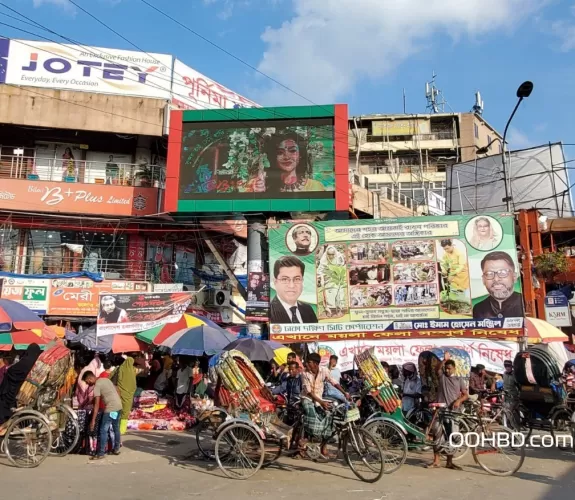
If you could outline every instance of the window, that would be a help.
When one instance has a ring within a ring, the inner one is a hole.
[[[474,134],[476,139],[479,139],[479,128],[477,123],[475,123],[474,126]]]
[[[0,226],[0,270],[7,272],[13,272],[18,270],[15,270],[19,236],[19,230],[4,226]]]
[[[486,145],[490,151],[491,148],[491,140],[492,142],[491,136],[488,135],[487,138],[487,143]]]
[[[92,232],[31,230],[28,239],[28,248],[26,260],[26,273],[31,274],[58,274],[70,272],[85,271],[104,274],[111,278],[124,278],[126,267],[126,237],[117,235]]]

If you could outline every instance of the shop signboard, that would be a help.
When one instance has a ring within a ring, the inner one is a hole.
[[[505,360],[513,360],[519,349],[519,342],[494,340],[456,339],[437,339],[433,340],[415,339],[404,340],[400,339],[390,340],[354,341],[350,340],[330,342],[319,342],[314,350],[322,356],[322,363],[327,364],[331,355],[338,355],[338,368],[343,372],[354,368],[354,356],[359,353],[370,348],[374,348],[374,353],[380,361],[385,361],[390,365],[396,365],[400,366],[408,362],[417,364],[420,353],[435,348],[454,348],[467,351],[471,359],[471,365],[483,364],[489,372],[503,373]]]
[[[318,211],[347,210],[349,185],[347,141],[335,140],[347,134],[347,106],[343,105],[198,111],[174,111],[171,118],[167,172],[167,190],[178,194],[165,200],[165,210],[173,212],[215,212]]]
[[[21,278],[1,278],[0,294],[0,298],[7,299],[17,302],[24,305],[37,314],[46,314],[48,309],[48,304],[50,280],[45,279]]]
[[[174,63],[174,70],[172,92],[172,103],[182,110],[233,109],[259,107],[259,105],[214,81],[185,64],[177,58]]]
[[[97,320],[97,336],[126,333],[136,333],[168,323],[174,323],[179,321],[191,303],[191,294],[187,292],[179,292],[175,293],[126,293],[122,294],[100,293],[99,300],[99,310]]]
[[[11,39],[9,45],[6,67],[5,83],[15,85],[143,97],[163,99],[170,99],[173,59],[171,55],[82,46],[48,42]]]
[[[572,323],[569,300],[564,294],[557,290],[555,290],[548,293],[545,298],[545,320],[549,323],[557,327],[570,327]]]
[[[50,297],[48,311],[48,315],[58,316],[97,317],[99,309],[99,293],[148,292],[151,286],[146,282],[124,281],[116,281],[106,280],[98,283],[88,279],[74,278],[70,279],[59,279],[51,280]]]
[[[182,292],[184,288],[183,283],[157,283],[152,285],[153,291],[157,293],[162,292],[162,293],[171,292]]]
[[[0,189],[0,209],[13,211],[20,210],[28,210],[99,215],[129,216],[134,215],[149,215],[157,213],[158,189],[138,187],[42,181],[37,181],[17,179],[3,179]]]
[[[270,310],[271,336],[273,340],[286,341],[286,336],[293,336],[294,341],[313,341],[342,336],[359,339],[393,337],[403,338],[433,336],[480,336],[501,338],[522,336],[524,314],[515,244],[514,217],[508,214],[491,214],[478,216],[450,216],[401,218],[397,219],[284,223],[269,229],[271,288]]]

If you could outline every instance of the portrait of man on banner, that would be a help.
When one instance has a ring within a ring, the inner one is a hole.
[[[282,324],[293,323],[318,323],[317,317],[311,305],[298,300],[302,294],[304,281],[305,265],[301,260],[294,256],[284,256],[274,262],[273,272],[274,286],[276,294],[270,305],[270,319],[272,323],[278,323]]]
[[[523,317],[524,313],[522,295],[514,290],[515,284],[518,278],[514,261],[508,253],[500,251],[495,251],[487,254],[481,261],[482,281],[489,295],[482,301],[476,304],[473,309],[473,319],[514,318]]]

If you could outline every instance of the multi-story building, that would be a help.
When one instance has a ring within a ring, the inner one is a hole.
[[[100,274],[105,280],[98,290],[152,291],[158,285],[181,284],[189,289],[207,282],[209,276],[226,276],[203,241],[211,230],[196,220],[180,224],[164,214],[167,141],[170,109],[216,109],[256,105],[193,70],[171,56],[91,47],[78,47],[52,43],[0,39],[0,296],[35,304],[33,309],[54,319],[76,323],[93,321],[98,307],[98,292],[83,273]],[[235,316],[209,303],[210,297],[206,293],[206,314],[225,323],[233,323]],[[218,252],[226,259],[238,249],[230,232],[228,238],[218,237]],[[217,288],[223,284],[211,278],[208,288]],[[66,283],[57,280],[76,272]],[[82,287],[91,288],[85,294],[77,293]]]
[[[413,214],[445,214],[446,173],[449,166],[459,162],[472,160],[483,154],[493,154],[501,151],[501,136],[481,115],[474,113],[438,113],[434,114],[388,115],[383,114],[365,115],[351,118],[349,122],[349,145],[350,167],[354,173],[355,183],[387,200],[400,204]]]

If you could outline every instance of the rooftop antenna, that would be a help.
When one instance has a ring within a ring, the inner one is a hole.
[[[482,99],[479,91],[478,90],[475,94],[475,104],[472,109],[472,111],[476,114],[480,116],[483,114],[484,108],[484,103]]]
[[[441,113],[445,113],[445,106],[446,102],[444,98],[441,90],[436,87],[435,80],[437,75],[433,71],[431,82],[426,82],[426,95],[427,103],[426,110],[432,114]]]

